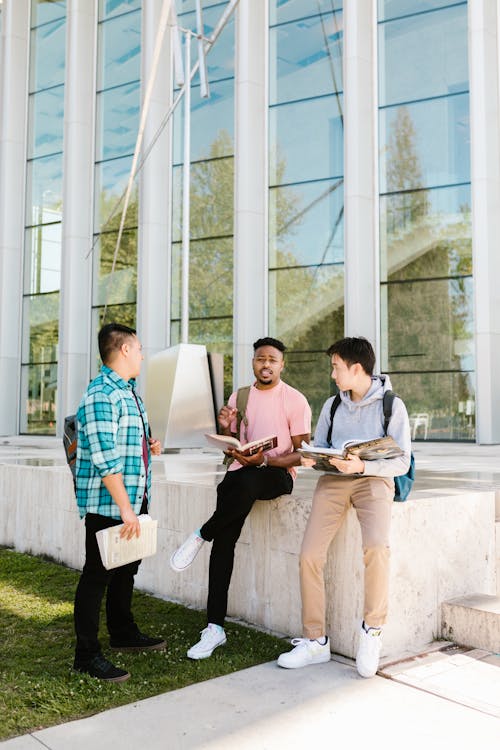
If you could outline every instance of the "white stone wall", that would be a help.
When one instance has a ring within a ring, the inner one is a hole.
[[[431,498],[414,493],[413,499],[393,506],[391,595],[390,619],[384,631],[384,656],[392,656],[417,651],[441,633],[441,602],[472,593],[494,594],[496,589],[495,492],[450,492]],[[298,553],[311,502],[310,491],[300,495],[300,487],[294,494],[269,502],[257,502],[248,519],[237,547],[234,573],[230,591],[229,614],[274,631],[290,635],[301,635]],[[66,466],[0,465],[0,544],[35,554],[45,554],[78,569],[83,561],[83,524],[78,518],[70,476]],[[206,601],[208,564],[210,545],[206,544],[191,568],[181,574],[174,573],[169,567],[169,557],[178,544],[210,515],[215,505],[215,487],[169,482],[156,478],[154,482],[152,515],[159,520],[158,554],[142,563],[137,580],[138,587],[154,594],[203,609]],[[326,571],[328,605],[327,626],[334,651],[352,657],[356,649],[356,635],[362,614],[363,575],[360,532],[355,513],[351,511],[344,526],[331,546]]]

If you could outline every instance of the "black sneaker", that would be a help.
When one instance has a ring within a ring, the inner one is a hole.
[[[95,677],[104,681],[115,682],[123,682],[129,679],[131,675],[126,671],[115,666],[101,655],[97,655],[87,664],[79,664],[75,662],[74,667],[75,671],[82,673],[86,673],[93,677]]]
[[[160,650],[165,649],[167,645],[166,641],[161,638],[150,637],[140,632],[138,634],[128,639],[124,639],[120,641],[114,640],[110,640],[110,648],[115,651],[133,651],[156,650]]]

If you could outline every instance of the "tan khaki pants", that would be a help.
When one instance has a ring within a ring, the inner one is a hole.
[[[323,572],[329,546],[340,527],[351,504],[355,508],[361,529],[365,568],[364,619],[368,626],[378,627],[385,623],[388,609],[389,550],[389,538],[394,490],[393,479],[378,477],[341,477],[325,474],[319,478],[313,498],[311,511],[302,544],[300,559],[300,575],[302,606],[303,635],[307,638],[317,638],[326,634],[324,577]]]

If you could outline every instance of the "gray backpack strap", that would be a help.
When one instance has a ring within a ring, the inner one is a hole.
[[[246,410],[248,402],[251,386],[246,386],[238,389],[236,397],[236,407],[237,411],[236,420],[236,434],[239,440],[240,438],[240,433],[241,421],[244,425],[244,442],[248,442],[247,434],[248,420],[246,414]],[[229,456],[225,456],[223,463],[228,468],[234,459]]]

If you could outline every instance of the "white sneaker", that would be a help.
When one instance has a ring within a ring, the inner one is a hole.
[[[378,669],[382,644],[382,632],[381,628],[369,627],[365,629],[364,622],[360,630],[358,650],[356,660],[356,665],[358,673],[361,677],[369,678],[374,676]]]
[[[189,567],[195,558],[205,541],[204,539],[195,532],[192,532],[185,541],[172,555],[170,559],[170,564],[173,570],[179,573]]]
[[[294,638],[290,643],[295,647],[290,651],[280,655],[277,662],[279,666],[286,668],[299,668],[304,666],[326,662],[330,661],[331,656],[330,651],[330,647],[328,637],[323,645],[316,640],[311,640],[303,638]]]
[[[197,660],[210,657],[216,648],[226,643],[226,637],[224,629],[221,627],[210,622],[207,627],[201,631],[201,637],[200,641],[190,648],[187,652],[187,656],[192,659]]]

